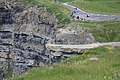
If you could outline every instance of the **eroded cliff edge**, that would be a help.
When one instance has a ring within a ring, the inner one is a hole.
[[[0,47],[0,55],[1,57],[0,62],[0,67],[4,68],[3,69],[7,67],[5,66],[9,66],[7,61],[6,60],[8,57],[10,60],[10,66],[12,66],[14,75],[18,75],[27,71],[32,67],[38,66],[42,66],[52,64],[58,62],[59,62],[63,59],[65,59],[70,55],[73,53],[77,53],[75,54],[78,55],[81,53],[77,52],[70,52],[56,51],[58,52],[49,49],[46,46],[47,43],[58,44],[82,44],[91,43],[95,42],[94,38],[91,33],[85,31],[88,29],[79,28],[81,27],[79,26],[69,26],[65,28],[57,28],[60,26],[57,24],[57,20],[53,13],[49,13],[46,9],[46,7],[39,5],[26,5],[20,0],[11,0],[4,2],[0,2]],[[63,56],[64,54],[68,56]],[[7,58],[6,56],[7,54]]]

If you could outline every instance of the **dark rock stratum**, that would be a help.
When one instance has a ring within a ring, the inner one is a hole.
[[[59,62],[63,59],[65,59],[69,56],[64,56],[64,54],[70,55],[71,55],[72,52],[70,52],[70,54],[68,52],[58,51],[58,52],[48,49],[46,46],[47,43],[60,44],[80,44],[91,43],[95,42],[94,38],[91,33],[87,32],[89,33],[82,34],[87,31],[80,28],[81,27],[77,27],[71,28],[73,27],[68,27],[65,29],[57,28],[57,20],[55,16],[47,11],[45,7],[38,5],[40,6],[32,6],[21,4],[23,3],[19,0],[17,1],[13,0],[9,0],[11,1],[4,2],[0,2],[0,58],[0,67],[4,69],[6,69],[7,66],[8,68],[8,62],[6,62],[6,55],[9,55],[10,61],[10,65],[13,69],[13,75],[15,75],[15,76],[26,72],[27,71],[32,67],[48,65],[58,62]],[[58,55],[52,55],[54,54],[60,54]]]

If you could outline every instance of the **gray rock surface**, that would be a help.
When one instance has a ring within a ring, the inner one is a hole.
[[[89,33],[88,33],[85,35],[81,34],[85,31],[81,32],[80,33],[79,27],[77,30],[71,28],[71,31],[69,31],[69,28],[56,30],[58,29],[56,28],[57,24],[57,19],[51,13],[47,12],[45,7],[37,6],[27,6],[22,5],[20,1],[11,0],[6,3],[1,3],[0,8],[0,24],[2,27],[1,26],[0,37],[0,57],[1,55],[0,62],[0,67],[4,67],[5,68],[9,66],[8,64],[9,63],[5,61],[8,59],[10,59],[10,66],[12,66],[13,70],[13,75],[15,76],[24,73],[30,69],[31,67],[49,65],[61,61],[61,59],[65,59],[68,57],[63,56],[63,53],[65,54],[66,52],[58,52],[51,50],[48,48],[46,46],[47,43],[66,44],[77,44],[90,43],[94,42],[94,40],[93,36]],[[60,43],[58,42],[61,41]]]
[[[93,36],[90,32],[89,29],[85,28],[87,29],[83,28],[79,27],[81,26],[70,26],[63,29],[60,29],[56,32],[58,32],[56,35],[55,43],[58,44],[69,44],[73,45],[82,44],[88,44],[96,42],[95,41],[94,37]]]

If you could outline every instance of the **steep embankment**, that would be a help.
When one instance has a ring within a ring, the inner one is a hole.
[[[1,67],[5,70],[4,77],[5,77],[9,76],[7,75],[13,73],[13,77],[14,76],[24,73],[33,67],[39,66],[43,66],[59,62],[64,59],[68,58],[68,57],[63,55],[64,51],[63,52],[59,51],[54,51],[46,47],[47,42],[48,43],[67,44],[78,44],[91,43],[95,42],[94,38],[91,33],[87,32],[85,36],[83,33],[88,29],[86,29],[79,28],[79,26],[72,28],[72,26],[63,29],[59,28],[61,27],[60,24],[63,24],[65,18],[69,16],[64,17],[60,14],[64,14],[64,11],[61,11],[62,8],[65,9],[67,8],[63,7],[58,8],[58,11],[55,7],[54,9],[55,5],[56,7],[60,6],[50,1],[47,1],[51,3],[48,5],[44,5],[48,2],[40,1],[39,0],[37,5],[36,1],[30,1],[26,2],[22,0],[9,0],[11,1],[1,2],[0,5],[0,23],[1,27],[0,36],[0,50],[1,62],[0,67]],[[50,10],[51,9],[56,10],[55,12],[48,11],[48,6]],[[49,7],[53,4],[54,7],[53,8]],[[57,54],[55,53],[59,53],[59,55],[54,55],[52,54]],[[63,20],[63,22],[59,21],[61,20]],[[60,20],[59,19],[58,17],[60,17]],[[54,15],[57,14],[59,15]],[[77,53],[80,54],[82,53]],[[71,53],[70,56],[72,55]],[[9,51],[9,55],[8,53]],[[6,61],[7,59],[7,63]]]
[[[12,67],[13,69],[13,75],[18,75],[27,71],[30,67],[37,66],[41,66],[50,64],[54,62],[52,55],[51,57],[51,52],[48,48],[47,50],[45,44],[50,41],[51,38],[55,36],[55,27],[57,23],[57,19],[50,13],[46,10],[46,7],[40,6],[33,6],[29,4],[24,3],[20,0],[21,1],[10,0],[12,1],[3,2],[1,3],[0,12],[0,23],[2,27],[1,31],[0,32],[1,36],[0,34],[0,55],[2,59],[0,60],[2,63],[0,65],[4,69],[6,69],[6,67]],[[9,64],[4,60],[8,58],[12,59],[11,60],[9,63],[11,65],[6,65]],[[7,73],[5,73],[5,78],[7,75]],[[9,54],[7,54],[8,52],[9,50]],[[7,55],[8,57],[5,56]]]
[[[67,15],[70,15],[71,11],[63,6],[59,5],[55,3],[51,0],[26,0],[30,3],[32,3],[36,5],[36,4],[41,5],[45,7],[46,7],[47,11],[49,11],[49,12],[54,14],[55,15],[57,19],[59,24],[61,23],[65,24],[70,23],[70,17]]]
[[[66,61],[65,64],[61,64],[63,63],[57,65],[49,66],[44,67],[30,70],[24,77],[24,75],[19,77],[20,78],[15,78],[15,80],[62,80],[60,79],[67,80],[71,79],[76,80],[80,80],[78,79],[86,80],[91,79],[89,80],[98,79],[103,80],[105,79],[116,80],[120,78],[119,74],[120,60],[119,62],[120,53],[119,55],[120,50],[119,48],[107,46],[108,47],[101,47],[96,49],[90,50],[81,56],[76,57]],[[96,36],[96,40],[102,42],[115,41],[119,41],[119,29],[120,23],[119,21],[107,22],[109,21],[104,22],[100,22],[74,21],[69,24],[65,24],[67,25],[63,28],[57,28],[60,27],[56,24],[59,27],[54,26],[55,32],[54,30],[50,30],[51,33],[51,31],[56,35],[52,37],[49,35],[46,36],[46,35],[39,33],[39,30],[37,32],[32,27],[33,26],[38,26],[40,27],[35,27],[35,29],[39,29],[40,29],[40,32],[43,31],[43,32],[50,27],[50,25],[47,25],[47,28],[44,26],[40,26],[35,22],[34,23],[34,19],[32,16],[33,22],[31,28],[32,28],[32,30],[31,29],[25,27],[25,30],[23,28],[22,29],[18,29],[16,30],[28,33],[31,32],[33,30],[33,34],[37,35],[41,38],[40,35],[41,36],[42,36],[42,39],[47,38],[49,39],[49,42],[51,42],[53,44],[55,43],[60,44],[64,44],[68,45],[73,44],[80,44],[91,43],[95,42],[94,38],[90,32],[91,32]],[[55,60],[55,62],[60,60],[61,58],[63,59],[67,58],[62,54],[64,53],[68,55],[69,53],[70,52],[58,51],[51,50],[45,47],[44,45],[43,48],[38,48],[41,44],[41,39],[39,40],[39,38],[35,36],[28,35],[27,42],[23,42],[27,40],[26,39],[23,35],[20,34],[20,37],[16,36],[16,38],[15,38],[18,43],[21,42],[21,38],[25,38],[23,41],[21,45],[22,45],[22,49],[21,47],[22,52],[30,50],[29,51],[30,55],[32,54],[32,57],[28,56],[27,55],[27,59],[33,58],[34,55],[33,54],[38,54],[31,60],[35,60],[38,66],[39,65],[40,66],[45,64],[49,64],[49,62],[53,63]],[[53,56],[55,53],[55,57],[50,57],[46,59],[46,55]],[[25,46],[29,46],[28,49],[28,50],[26,50]],[[78,52],[71,52],[70,54],[74,53],[79,54]],[[23,23],[27,20],[29,21],[28,16]],[[41,25],[45,25],[43,21]],[[32,9],[33,13],[37,13],[33,10]],[[31,7],[33,8],[37,9],[35,7]],[[24,54],[28,54],[25,52],[24,52]],[[32,43],[27,43],[30,42],[31,42],[32,40]],[[29,11],[29,7],[27,10]],[[28,12],[28,15],[30,18],[29,14]],[[44,44],[48,43],[48,40],[47,42]],[[36,45],[39,44],[39,46]],[[40,50],[43,49],[45,49],[44,50]],[[44,51],[45,51],[47,52],[45,53]],[[37,42],[36,40],[37,38]]]
[[[69,59],[63,63],[62,63],[52,66],[40,68],[36,68],[29,71],[28,74],[24,75],[14,79],[12,80],[62,80],[60,79],[65,80],[96,80],[119,80],[120,78],[120,61],[119,57],[120,57],[119,51],[120,53],[120,48],[108,47],[101,47],[99,48],[90,50],[84,54],[80,56]]]

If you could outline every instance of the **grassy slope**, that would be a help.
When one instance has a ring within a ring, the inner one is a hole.
[[[107,22],[109,21],[103,22],[96,22],[82,21],[73,21],[69,24],[68,23],[68,27],[69,25],[73,26],[79,26],[85,28],[89,28],[91,29],[87,31],[90,32],[92,32],[95,37],[96,41],[101,42],[109,42],[120,41],[120,21],[111,21]]]
[[[120,0],[82,0],[84,1],[80,0],[73,0],[71,3],[71,4],[76,6],[80,8],[85,11],[95,13],[107,14],[120,15],[120,6],[119,8],[120,4]],[[66,2],[68,1],[69,3],[69,0],[61,0],[59,1]]]
[[[27,75],[19,77],[16,79],[14,80],[120,80],[120,58],[119,60],[120,54],[120,47],[118,48],[110,47],[106,46],[108,47],[102,47],[95,49],[90,50],[84,54],[84,55],[72,58],[68,60],[63,63],[57,64],[59,65],[50,66],[42,68],[35,68],[29,71]],[[97,40],[101,42],[112,41],[120,41],[119,39],[120,31],[120,21],[104,22],[93,22],[71,21],[73,22],[68,25],[72,25],[76,26],[79,25],[84,28],[91,28],[92,30],[92,31],[96,37]],[[91,61],[88,59],[96,57],[100,59],[97,61]],[[112,38],[107,38],[110,37]]]
[[[27,75],[24,75],[19,77],[13,80],[120,80],[120,48],[108,47],[101,47],[99,48],[90,50],[84,54],[84,55],[72,58],[62,63],[56,65],[43,67],[44,68],[35,68],[29,71]],[[77,21],[73,21],[68,25],[72,25],[76,26],[78,25],[84,28],[91,28],[91,30],[93,34],[96,38],[96,40],[100,42],[115,41],[120,41],[120,21],[101,22],[97,22]],[[100,59],[96,61],[91,61],[88,59],[96,57]],[[90,0],[93,1],[95,0]],[[114,10],[113,13],[114,15]],[[102,12],[105,13],[107,12]],[[108,0],[104,0],[106,1]]]
[[[92,50],[91,50],[85,54],[84,55],[72,58],[60,64],[52,66],[40,68],[33,69],[29,71],[27,75],[19,77],[20,78],[14,79],[17,80],[120,80],[120,61],[119,57],[120,57],[119,51],[120,53],[120,48],[106,47],[99,48]],[[91,61],[90,58],[100,58],[96,61]]]
[[[64,23],[62,24],[69,23],[70,23],[70,17],[67,15],[70,15],[71,11],[65,7],[57,4],[53,2],[51,1],[53,0],[27,0],[29,3],[41,5],[46,7],[47,10],[55,15],[58,20],[58,23]]]
[[[97,25],[96,26],[96,27],[92,32],[95,37],[97,41],[102,42],[111,42],[120,41],[120,21],[115,21],[111,22],[102,22]]]
[[[93,34],[94,35],[96,40],[99,42],[109,42],[120,41],[120,21],[111,21],[107,22],[109,21],[104,22],[106,21],[102,22],[97,22],[81,21],[73,21],[69,24],[67,25],[74,26],[79,26],[84,28],[88,28],[92,29],[90,30]],[[80,0],[73,0],[73,2],[76,1],[75,5],[76,4],[81,3],[82,5],[80,6],[84,7],[83,6],[87,7],[88,6],[84,5],[84,3],[90,5],[90,7],[88,7],[88,10],[92,10],[90,9],[92,6],[93,11],[94,9],[99,10],[101,10],[98,8],[106,9],[103,11],[102,9],[100,12],[105,14],[107,10],[111,12],[107,12],[109,13],[116,14],[120,14],[120,6],[119,8],[120,4],[120,1],[116,0],[96,0],[98,1],[94,0],[82,0],[84,1]],[[70,1],[72,0],[58,0],[64,2]],[[111,2],[108,4],[111,6],[103,6],[105,3],[105,5],[109,3],[107,2]],[[119,10],[118,11],[118,13],[112,10],[113,9]],[[95,7],[96,5],[97,3],[99,6],[100,7]],[[93,3],[96,2],[95,4]]]

